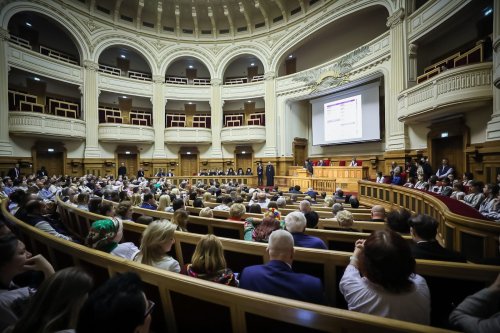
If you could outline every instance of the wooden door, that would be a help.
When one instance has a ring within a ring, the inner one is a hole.
[[[54,175],[64,175],[64,159],[63,152],[37,152],[37,167],[39,170],[43,166],[46,168],[48,176],[50,177]]]
[[[307,157],[306,156],[306,145],[300,144],[295,144],[293,153],[294,155],[294,165],[297,166],[302,166]]]
[[[181,176],[192,176],[197,174],[198,170],[197,159],[197,155],[195,154],[181,154],[180,165]]]
[[[456,177],[461,177],[464,171],[464,157],[463,136],[451,136],[453,137],[440,138],[436,138],[432,139],[432,157],[431,164],[435,172],[441,165],[442,158],[447,158],[449,161],[449,165],[454,169]]]
[[[131,178],[132,177],[136,177],[137,175],[138,167],[137,158],[137,154],[118,154],[118,163],[116,167],[116,175],[118,169],[121,165],[121,163],[124,163],[127,170],[127,177]]]
[[[244,173],[246,172],[247,168],[251,168],[253,173],[257,172],[253,169],[252,159],[252,155],[250,154],[245,154],[239,153],[237,154],[236,155],[236,167],[235,171],[236,173],[239,168],[242,168]]]

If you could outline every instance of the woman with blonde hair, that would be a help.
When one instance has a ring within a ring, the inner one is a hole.
[[[190,276],[227,285],[238,287],[238,282],[236,279],[234,274],[231,269],[227,268],[224,254],[224,250],[221,242],[215,235],[209,234],[202,237],[198,243],[192,257],[191,264],[186,265],[181,271],[181,273]]]
[[[200,210],[199,215],[200,217],[213,218],[213,212],[211,208],[209,207],[205,207]]]
[[[175,241],[174,237],[177,226],[169,221],[167,220],[159,220],[151,223],[144,231],[142,235],[140,250],[134,260],[135,261],[158,268],[174,272],[180,272],[180,266],[177,260],[168,255],[167,255]]]
[[[232,204],[229,210],[229,216],[227,220],[232,221],[242,221],[242,218],[245,213],[246,213],[246,209],[244,205],[239,203],[234,203],[236,204]]]
[[[205,205],[206,202],[210,202],[211,198],[212,198],[212,194],[211,193],[207,191],[208,192],[203,193],[202,199]]]
[[[339,223],[340,228],[339,230],[343,231],[347,231],[358,232],[358,230],[352,229],[353,224],[354,220],[353,219],[353,215],[350,211],[346,210],[340,210],[336,215],[337,222]]]
[[[189,216],[189,213],[185,210],[183,209],[179,209],[174,212],[172,219],[172,223],[176,225],[177,227],[177,231],[180,231],[187,232],[187,224]]]
[[[141,196],[139,193],[134,193],[131,198],[132,206],[140,206],[142,201]]]
[[[159,199],[159,203],[157,209],[158,211],[173,212],[173,208],[171,206],[171,200],[169,195],[165,194],[163,195],[161,195]]]

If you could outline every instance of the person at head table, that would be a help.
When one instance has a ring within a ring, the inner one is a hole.
[[[353,167],[357,166],[357,162],[356,157],[353,157],[349,165],[351,167]]]

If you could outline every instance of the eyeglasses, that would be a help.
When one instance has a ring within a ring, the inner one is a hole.
[[[155,306],[155,303],[152,301],[150,300],[146,300],[148,301],[148,304],[144,317],[145,318],[152,313],[153,310]]]

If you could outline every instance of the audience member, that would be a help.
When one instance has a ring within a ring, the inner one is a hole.
[[[266,209],[270,200],[267,196],[265,192],[260,192],[254,191],[256,192],[253,192],[252,198],[249,202],[249,205],[256,204],[260,205],[262,209]]]
[[[450,198],[458,200],[463,200],[463,199],[465,196],[464,188],[463,184],[459,181],[455,180],[455,181],[452,186],[453,190],[450,196]]]
[[[317,212],[310,210],[312,211],[306,212],[308,213],[303,214],[306,220],[306,227],[309,228],[317,228],[317,227],[319,220],[319,215]]]
[[[478,210],[484,216],[488,218],[495,218],[497,215],[496,208],[498,201],[498,196],[500,188],[497,184],[488,183],[484,185],[483,192],[485,199],[481,203]]]
[[[156,202],[152,193],[146,193],[145,195],[144,193],[143,201],[140,207],[140,208],[153,210],[157,210],[157,207]]]
[[[349,202],[350,206],[351,204],[351,208],[359,208],[360,204],[358,199],[357,198],[357,197],[352,195],[351,197],[350,195]]]
[[[158,268],[174,272],[180,272],[180,266],[177,260],[166,254],[171,250],[171,249],[175,241],[174,237],[177,225],[166,220],[159,220],[151,223],[144,231],[142,235],[140,250],[134,260],[135,261]]]
[[[384,177],[382,172],[380,171],[378,171],[377,174],[376,181],[375,179],[376,183],[384,183]]]
[[[230,209],[230,205],[231,205],[233,201],[231,197],[226,195],[222,197],[222,201],[221,204],[212,209],[215,209],[213,210],[229,211]]]
[[[471,186],[473,181],[473,174],[470,172],[464,172],[463,174],[462,185],[465,186]]]
[[[54,272],[54,270],[50,263],[41,255],[32,256],[27,250],[23,242],[19,240],[14,234],[8,234],[0,237],[0,331],[2,331],[7,327],[16,323],[19,315],[16,309],[16,304],[25,302],[32,294],[33,290],[28,287],[21,287],[14,284],[13,279],[18,275],[27,271],[41,271],[47,280]]]
[[[413,255],[416,259],[421,259],[458,262],[466,262],[465,257],[459,253],[442,247],[436,239],[438,226],[438,222],[430,216],[421,214],[409,219],[410,230],[413,240],[413,242],[410,247]]]
[[[42,201],[38,200],[30,200],[26,205],[26,211],[27,215],[23,221],[43,231],[56,237],[71,241],[73,241],[71,237],[64,234],[62,228],[58,227],[54,221],[51,221],[51,219],[43,214],[45,209],[45,205]]]
[[[105,220],[98,220],[92,223],[89,233],[86,238],[85,243],[88,246],[98,250],[112,254],[116,256],[132,260],[139,250],[132,242],[120,243],[122,236],[119,232],[119,228],[114,221],[107,219]]]
[[[151,321],[151,314],[154,307],[154,303],[148,300],[142,290],[140,277],[136,273],[130,272],[120,274],[116,274],[91,294],[84,304],[80,312],[76,330],[77,333],[108,333],[112,332],[129,333],[145,333],[149,332]]]
[[[359,231],[352,228],[354,222],[353,215],[350,211],[345,210],[341,210],[336,214],[336,218],[339,225],[341,229],[341,231],[358,232]]]
[[[302,200],[299,205],[299,210],[304,214],[312,211],[311,204],[310,202],[306,200]]]
[[[333,203],[332,209],[332,213],[333,217],[337,217],[336,216],[340,211],[344,210],[344,208],[342,204],[343,203],[335,203],[334,205]]]
[[[411,213],[407,210],[403,208],[398,209],[394,209],[389,212],[386,218],[388,227],[392,230],[404,234],[410,234],[410,229],[409,220],[411,217]]]
[[[253,204],[249,206],[249,211],[248,211],[249,213],[258,214],[262,214],[262,209],[260,205],[258,204]],[[269,208],[269,205],[268,206]]]
[[[215,235],[207,234],[201,238],[196,247],[191,259],[191,264],[186,265],[181,271],[181,273],[190,276],[227,285],[234,286],[238,286],[238,281],[231,269],[227,268],[226,261],[224,257],[224,250],[221,242]]]
[[[427,325],[430,323],[430,294],[425,279],[415,273],[415,260],[412,256],[409,245],[399,234],[387,229],[374,231],[366,240],[358,240],[351,260],[340,282],[339,289],[346,299],[349,310]]]
[[[442,160],[442,164],[438,169],[436,173],[438,180],[443,180],[443,179],[448,177],[448,175],[453,173],[454,171],[448,164],[448,160],[447,158],[443,158]]]
[[[483,183],[479,181],[473,181],[470,186],[469,189],[470,193],[465,196],[463,202],[472,207],[478,209],[480,205],[484,199],[484,195],[482,192]]]
[[[370,221],[375,222],[385,222],[386,213],[384,207],[380,205],[376,205],[371,208],[371,217]]]
[[[293,299],[320,304],[325,304],[322,283],[318,278],[305,274],[293,272],[291,267],[293,262],[294,252],[294,243],[292,235],[288,232],[284,230],[277,230],[270,235],[267,251],[271,260],[267,264],[246,267],[241,273],[240,278],[240,288]]]
[[[180,209],[185,209],[185,204],[183,200],[179,198],[175,198],[172,202],[172,207],[174,212]]]
[[[213,218],[213,212],[211,208],[209,207],[205,207],[200,210],[199,215],[200,217]]]
[[[157,210],[160,211],[169,212],[173,212],[174,210],[171,206],[171,200],[169,195],[165,194],[164,194],[160,196],[158,205]]]
[[[82,269],[77,267],[70,267],[61,270],[54,274],[44,281],[36,293],[30,300],[23,315],[13,329],[11,333],[55,332],[68,332],[76,328],[79,312],[93,285],[92,277]]]
[[[294,241],[295,246],[310,248],[327,249],[326,245],[320,238],[304,234],[306,227],[306,218],[303,213],[297,212],[292,212],[287,214],[285,218],[286,229],[292,234]]]
[[[205,207],[202,199],[200,198],[195,198],[193,201],[193,207],[198,208],[203,208]]]
[[[189,217],[189,213],[186,210],[182,209],[178,209],[173,214],[171,222],[175,225],[176,225],[176,230],[179,231],[187,232],[187,226]]]
[[[463,302],[459,304],[451,314],[449,318],[451,324],[466,333],[491,333],[500,332],[500,274],[499,274],[493,284],[466,298]]]

